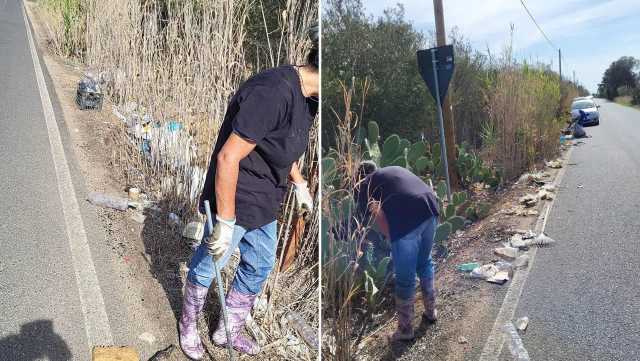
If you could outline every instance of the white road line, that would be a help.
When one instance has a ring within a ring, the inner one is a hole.
[[[113,344],[113,340],[101,290],[93,262],[77,199],[76,198],[71,176],[54,113],[28,20],[24,2],[23,5],[23,14],[27,36],[34,65],[35,73],[49,138],[66,229],[70,247],[85,325],[86,334],[89,346]]]
[[[497,361],[500,355],[505,341],[502,329],[505,323],[510,322],[513,318],[526,281],[533,266],[538,247],[532,247],[529,252],[530,260],[529,265],[527,268],[516,271],[509,287],[497,316],[491,332],[483,348],[479,361]],[[536,223],[535,232],[539,233],[545,230],[550,211],[557,197],[546,206]],[[554,183],[558,188],[563,178],[566,170],[566,161],[564,167],[560,169],[555,179]],[[566,154],[566,160],[570,159],[573,150],[572,146]]]

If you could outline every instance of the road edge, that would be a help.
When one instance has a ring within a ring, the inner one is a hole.
[[[505,340],[502,330],[503,325],[513,319],[516,310],[530,271],[533,267],[537,251],[537,247],[532,247],[529,253],[530,259],[528,267],[516,271],[506,293],[491,331],[486,341],[478,361],[494,361],[498,359],[502,352]],[[557,198],[556,197],[546,204],[536,222],[534,232],[538,234],[544,232],[550,212]],[[556,175],[553,183],[558,189],[561,184],[566,172],[568,162],[572,155],[574,147],[572,145],[565,154],[565,158],[563,161],[563,166]]]
[[[26,10],[26,4],[21,1],[26,34],[34,66],[35,75],[42,104],[43,112],[48,133],[58,188],[66,230],[69,242],[85,325],[85,331],[89,345],[113,344],[113,339],[102,293],[91,254],[85,229],[65,153],[52,104],[46,84],[30,23]]]

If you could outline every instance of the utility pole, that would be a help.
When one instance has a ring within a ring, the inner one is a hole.
[[[559,76],[561,82],[562,80],[562,60],[561,49],[558,49],[559,65]]]
[[[459,189],[459,179],[455,165],[457,156],[455,137],[455,130],[453,116],[450,99],[449,91],[442,105],[445,135],[446,150],[449,167],[449,176],[452,189]],[[436,29],[436,36],[437,46],[442,46],[446,45],[446,34],[444,21],[443,6],[442,0],[433,0]]]
[[[573,71],[573,82],[575,86],[576,83],[576,74],[574,69]]]

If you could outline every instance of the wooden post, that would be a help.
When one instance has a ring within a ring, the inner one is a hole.
[[[561,49],[558,49],[559,63],[559,76],[561,83],[562,81],[562,60]]]
[[[442,105],[447,155],[447,159],[449,164],[449,175],[452,188],[455,190],[460,188],[459,179],[457,172],[456,161],[457,155],[455,137],[455,129],[452,109],[450,99],[450,92],[448,92]],[[446,45],[446,34],[444,21],[443,6],[442,0],[433,0],[436,29],[436,36],[437,46],[442,46]]]

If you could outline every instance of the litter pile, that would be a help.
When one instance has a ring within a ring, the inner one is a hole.
[[[536,235],[533,231],[529,230],[525,231],[521,230],[517,230],[503,246],[494,249],[494,254],[503,259],[482,265],[476,262],[461,264],[456,267],[458,271],[468,274],[471,278],[482,279],[488,282],[502,285],[508,281],[516,270],[528,267],[529,263],[530,257],[527,253],[530,247],[545,247],[553,245],[556,241],[542,233]]]
[[[550,178],[550,174],[545,172],[539,172],[537,173],[526,173],[520,177],[517,184],[524,184],[535,190],[535,193],[528,193],[518,199],[518,205],[502,211],[504,214],[522,216],[534,216],[539,214],[538,210],[532,209],[541,201],[545,200],[550,201],[554,199],[557,188],[555,185],[551,184]],[[562,167],[562,163],[558,160],[547,163],[550,168],[558,168]]]
[[[204,182],[206,170],[196,165],[198,158],[198,148],[193,135],[186,131],[184,124],[174,119],[158,120],[144,107],[135,102],[129,102],[121,106],[114,106],[111,112],[126,125],[129,140],[149,161],[152,166],[158,169],[169,169],[175,173],[176,177],[165,177],[160,181],[163,192],[173,189],[178,193],[188,192],[191,201],[195,203]]]

